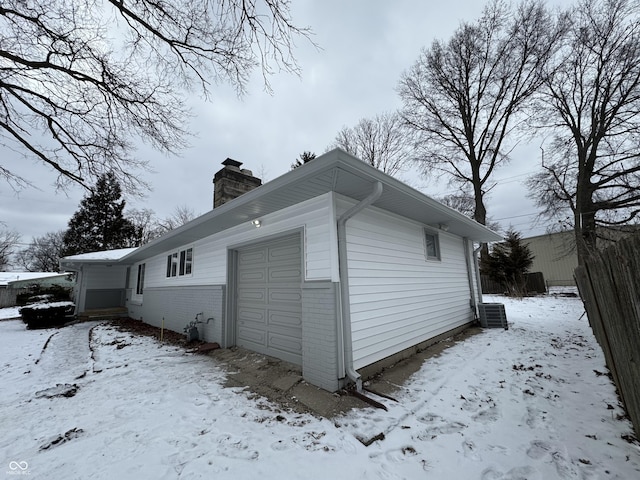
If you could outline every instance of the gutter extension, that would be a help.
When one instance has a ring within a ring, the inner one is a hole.
[[[362,379],[360,374],[356,372],[353,366],[353,351],[350,310],[350,303],[347,250],[346,223],[349,219],[379,199],[383,191],[383,187],[382,183],[378,181],[375,185],[373,191],[365,198],[345,212],[340,216],[337,222],[338,252],[341,304],[342,330],[344,350],[344,356],[345,372],[348,378],[356,384],[357,393],[362,391]]]

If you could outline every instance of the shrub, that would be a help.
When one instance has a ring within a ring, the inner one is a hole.
[[[19,311],[23,321],[27,324],[27,328],[47,328],[60,325],[72,317],[75,306],[72,302],[64,301],[66,302],[43,303],[39,303],[23,307]]]
[[[505,241],[494,245],[487,257],[482,259],[481,264],[481,270],[483,274],[487,275],[493,280],[503,286],[507,295],[521,297],[527,293],[526,283],[527,283],[526,275],[533,262],[534,257],[527,245],[523,243],[518,233],[510,229],[507,233]]]
[[[53,302],[70,301],[71,297],[72,289],[58,285],[52,285],[44,287],[37,284],[35,284],[28,287],[28,292],[17,295],[16,302],[17,306],[22,306],[38,302],[46,301]]]

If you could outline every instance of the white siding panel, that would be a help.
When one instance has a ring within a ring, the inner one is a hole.
[[[109,267],[102,265],[89,265],[85,267],[83,274],[86,285],[91,285],[91,289],[123,289],[126,282],[127,266],[113,266]]]
[[[439,232],[441,261],[426,260],[423,226],[371,207],[353,217],[347,224],[347,247],[348,251],[351,318],[355,368],[360,368],[471,321],[470,293],[462,238],[443,232]],[[344,211],[349,205],[342,198],[338,203],[338,211]]]
[[[330,245],[335,239],[334,216],[332,194],[326,194],[266,216],[260,216],[262,225],[259,229],[250,224],[252,219],[227,231],[207,237],[191,244],[185,244],[181,249],[193,247],[193,274],[186,276],[166,277],[166,264],[168,252],[146,260],[145,288],[171,286],[218,285],[227,283],[227,248],[235,248],[292,231],[299,228],[304,228],[304,246],[305,280],[327,280],[338,281],[337,260],[332,258],[334,254]]]

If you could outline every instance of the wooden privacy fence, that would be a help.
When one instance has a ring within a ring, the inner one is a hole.
[[[593,332],[602,349],[623,403],[634,427],[636,435],[640,435],[640,233],[622,240],[603,251],[595,253],[587,259],[584,266],[578,267],[575,271],[575,277]]]
[[[17,295],[18,295],[27,291],[27,289],[22,288],[18,289],[10,288],[0,288],[0,308],[10,307],[16,305]]]

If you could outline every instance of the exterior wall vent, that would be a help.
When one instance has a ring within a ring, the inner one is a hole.
[[[480,323],[483,328],[501,328],[508,329],[508,324],[504,304],[496,303],[482,303],[477,306],[479,307]]]

